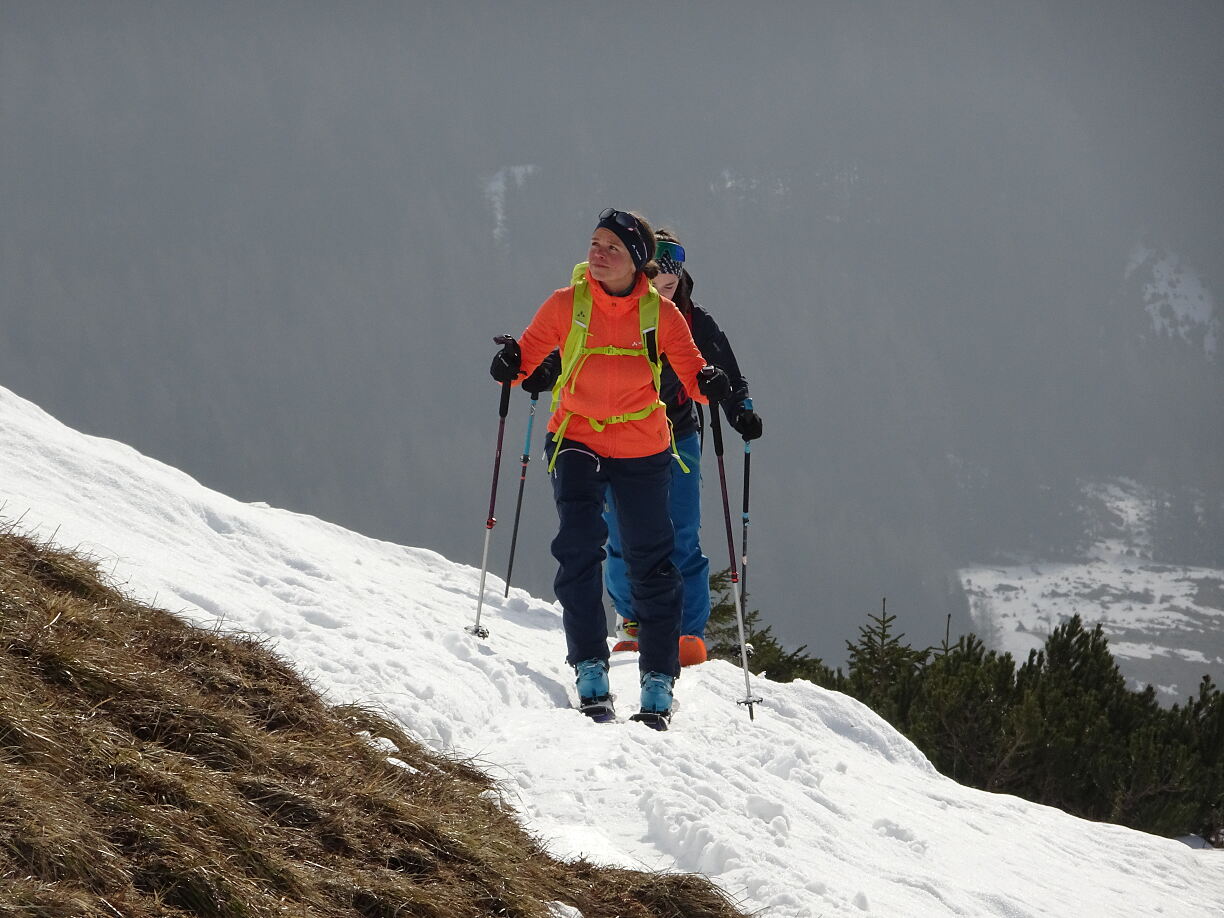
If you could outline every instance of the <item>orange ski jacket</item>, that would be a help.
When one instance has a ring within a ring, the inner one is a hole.
[[[549,420],[548,430],[555,433],[565,418],[572,413],[563,436],[592,448],[597,454],[611,458],[632,458],[653,455],[671,448],[672,442],[665,407],[652,412],[644,418],[608,424],[598,431],[590,422],[641,411],[659,401],[649,361],[639,356],[592,354],[562,391],[558,408]],[[587,271],[586,277],[592,297],[589,347],[642,347],[637,301],[648,292],[648,280],[639,273],[634,287],[627,296],[613,297]],[[518,341],[521,349],[521,371],[526,378],[555,348],[564,348],[573,320],[574,286],[556,290],[542,305]],[[686,322],[672,301],[660,297],[658,340],[660,356],[665,357],[692,398],[706,403],[697,386],[697,374],[705,364]]]

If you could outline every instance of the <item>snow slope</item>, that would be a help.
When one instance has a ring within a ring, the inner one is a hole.
[[[506,784],[526,824],[563,856],[582,854],[611,864],[705,872],[752,909],[779,918],[826,916],[1169,916],[1175,918],[1216,915],[1224,898],[1224,854],[1070,817],[1052,809],[961,787],[937,774],[914,747],[866,708],[847,697],[805,684],[754,683],[765,702],[752,722],[735,702],[744,693],[741,673],[721,661],[686,670],[677,690],[681,705],[671,731],[661,735],[633,722],[598,726],[567,707],[571,685],[557,608],[514,589],[504,601],[501,581],[491,577],[484,615],[492,636],[483,642],[463,632],[475,610],[478,572],[428,551],[373,540],[310,517],[230,499],[121,444],[76,433],[0,387],[0,493],[4,516],[26,530],[93,554],[131,594],[205,624],[266,633],[332,700],[376,702],[428,743],[476,757]],[[612,678],[625,715],[635,710],[635,660],[615,659]],[[475,541],[483,537],[483,510],[475,496],[470,511]],[[394,495],[411,513],[411,494]]]

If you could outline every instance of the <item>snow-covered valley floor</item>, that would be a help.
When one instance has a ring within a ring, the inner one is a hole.
[[[1004,565],[984,565],[960,571],[960,578],[969,600],[976,631],[992,649],[1009,652],[1021,664],[1032,649],[1039,649],[1053,629],[1077,613],[1089,628],[1100,623],[1120,668],[1136,688],[1151,683],[1165,702],[1182,702],[1195,695],[1202,676],[1209,673],[1217,684],[1224,682],[1224,570],[1154,562],[1152,558],[1147,508],[1151,502],[1139,485],[1126,479],[1087,487],[1087,496],[1100,504],[1113,529],[1093,546],[1087,557],[1075,564],[1035,560]]]

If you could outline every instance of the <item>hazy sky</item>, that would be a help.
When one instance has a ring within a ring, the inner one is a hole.
[[[956,565],[1075,539],[1076,523],[1054,519],[1077,478],[1121,474],[1224,491],[1221,363],[1194,341],[1160,339],[1143,309],[1143,274],[1124,273],[1137,244],[1180,254],[1218,303],[1224,289],[1222,4],[1215,2],[1028,2],[599,4],[583,2],[410,3],[0,2],[0,382],[84,431],[121,439],[225,492],[318,515],[365,532],[479,564],[496,422],[496,391],[485,375],[494,334],[520,332],[540,302],[567,279],[603,206],[634,208],[678,231],[688,247],[697,295],[730,333],[767,428],[753,455],[751,598],[783,637],[833,661],[883,595],[916,640],[942,637],[945,614],[964,612],[947,590]],[[516,572],[535,593],[550,594],[554,516],[540,462],[533,464]],[[516,398],[508,427],[493,572],[503,573],[527,400]],[[706,549],[717,568],[726,560],[712,456],[706,457]],[[741,456],[727,456],[737,540]]]

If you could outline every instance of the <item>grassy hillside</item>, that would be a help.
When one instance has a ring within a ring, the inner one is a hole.
[[[0,914],[55,918],[112,916],[369,916],[515,916],[548,918],[554,901],[578,908],[586,918],[733,918],[741,915],[705,877],[620,870],[555,860],[515,822],[495,783],[469,762],[451,760],[416,743],[374,710],[329,705],[257,636],[226,635],[197,628],[162,610],[137,604],[109,585],[92,562],[8,532],[0,533]]]

